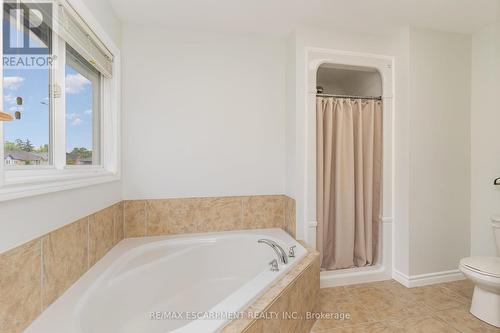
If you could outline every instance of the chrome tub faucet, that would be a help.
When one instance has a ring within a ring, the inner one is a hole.
[[[286,253],[282,247],[278,244],[272,240],[268,239],[260,239],[259,238],[258,243],[263,243],[269,245],[275,252],[279,260],[282,264],[287,264],[288,262],[288,257]]]

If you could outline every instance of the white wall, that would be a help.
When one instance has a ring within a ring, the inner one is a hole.
[[[473,35],[472,42],[472,100],[471,123],[471,218],[471,255],[487,255],[492,256],[497,254],[490,222],[490,216],[494,214],[500,214],[500,186],[495,188],[492,184],[492,179],[500,176],[500,113],[498,99],[500,88],[500,22],[482,30]]]
[[[413,28],[410,31],[410,200],[410,275],[415,275],[456,269],[460,259],[469,255],[470,226],[469,222],[470,210],[470,70],[471,36]]]
[[[124,193],[125,199],[260,194],[279,194],[285,192],[285,46],[285,40],[230,33],[222,34],[199,31],[176,31],[134,26],[124,26],[122,55],[124,66],[123,78],[124,140]]]
[[[397,31],[394,35],[392,42],[392,48],[396,56],[394,96],[395,100],[394,123],[395,138],[394,145],[394,182],[393,186],[394,194],[393,247],[393,265],[394,273],[402,274],[405,276],[410,276],[410,218],[409,214],[410,200],[410,193],[409,189],[410,177],[410,138],[409,134],[410,128],[410,62],[409,52],[410,34],[409,27],[404,27]]]
[[[108,206],[121,200],[121,182],[118,181],[84,188],[13,200],[0,203],[0,253],[28,241]],[[107,1],[97,0],[84,0],[85,4],[92,13],[94,13],[99,23],[111,37],[116,45],[120,45],[121,26]]]
[[[296,198],[296,148],[296,98],[295,94],[296,88],[296,42],[295,33],[291,33],[287,41],[286,54],[286,89],[285,93],[286,97],[285,122],[285,144],[286,148],[285,183],[285,193],[292,198]]]

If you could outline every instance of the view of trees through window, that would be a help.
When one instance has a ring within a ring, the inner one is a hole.
[[[65,88],[66,130],[66,151],[67,149],[66,162],[67,165],[90,165],[99,163],[99,153],[95,154],[99,146],[99,115],[98,111],[99,107],[100,74],[82,57],[72,48],[66,44]]]
[[[10,166],[39,165],[50,165],[52,149],[50,140],[51,120],[51,106],[53,102],[50,98],[49,88],[51,85],[49,68],[18,68],[14,69],[4,68],[3,73],[3,110],[12,114],[17,119],[4,123],[4,157],[5,165]],[[65,103],[66,165],[86,165],[99,164],[99,134],[99,125],[100,73],[68,45],[66,45],[65,78],[64,82],[54,82],[61,87],[65,96]],[[47,44],[32,34],[26,34],[23,38],[30,38],[30,44]],[[17,29],[15,24],[8,17],[4,19],[3,25],[10,25],[11,29]]]
[[[17,113],[19,119],[4,124],[4,157],[6,165],[50,165],[49,150],[50,137],[49,130],[50,126],[49,95],[49,75],[48,70],[41,69],[31,70],[23,69],[17,70],[5,69],[3,75],[3,109],[14,115]]]

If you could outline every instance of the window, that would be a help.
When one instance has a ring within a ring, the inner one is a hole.
[[[48,68],[40,68],[32,69],[28,67],[10,68],[4,68],[3,75],[3,110],[16,115],[19,120],[14,122],[6,123],[4,127],[4,156],[5,164],[11,166],[40,165],[47,165],[51,163],[50,152],[50,120],[51,116],[49,94],[50,77]],[[10,44],[14,47],[22,47],[25,41],[32,47],[51,49],[51,36],[50,29],[46,26],[42,29],[25,31],[21,24],[24,20],[23,11],[12,6],[4,6],[3,28],[9,31]]]
[[[65,88],[66,132],[66,165],[99,165],[100,156],[100,98],[101,76],[99,72],[70,46],[66,45]]]
[[[12,114],[16,119],[10,122],[0,123],[0,134],[4,139],[0,159],[4,160],[0,165],[0,200],[18,197],[119,179],[119,75],[119,51],[102,31],[98,35],[85,19],[91,17],[82,0],[51,0],[46,3],[18,0],[10,2],[3,1],[3,63],[2,74],[3,110]]]

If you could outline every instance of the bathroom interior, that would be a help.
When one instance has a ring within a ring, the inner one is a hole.
[[[3,142],[0,167],[0,333],[120,333],[287,332],[308,333],[373,332],[500,332],[500,113],[498,102],[500,87],[500,0],[314,0],[310,1],[258,0],[179,1],[167,0],[7,0],[3,2],[0,132]]]

